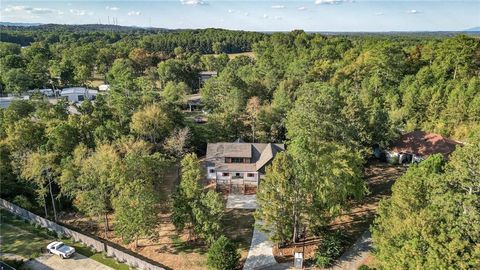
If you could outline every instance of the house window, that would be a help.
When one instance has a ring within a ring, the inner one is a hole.
[[[229,173],[228,172],[224,172],[223,174],[222,172],[222,176],[226,176],[224,177],[229,176]]]
[[[234,163],[243,163],[244,161],[244,159],[242,158],[231,158],[231,162]]]
[[[83,95],[79,95],[77,96],[78,100],[79,101],[83,101],[84,100],[84,96]]]
[[[254,176],[255,178],[255,174],[253,173],[247,173],[247,177],[253,178]]]
[[[234,174],[238,177],[240,177],[242,175],[239,173]]]
[[[213,169],[211,169],[210,168],[209,173],[215,173],[215,170]]]

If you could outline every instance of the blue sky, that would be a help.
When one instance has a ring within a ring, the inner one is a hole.
[[[386,0],[381,1],[353,0],[283,0],[275,1],[265,0],[261,1],[245,0],[161,0],[139,1],[116,1],[60,0],[48,1],[34,0],[26,1],[0,0],[0,21],[12,22],[59,23],[68,24],[107,23],[115,21],[121,25],[147,26],[169,28],[202,28],[213,27],[233,29],[264,31],[289,31],[295,29],[302,29],[308,31],[447,31],[463,30],[480,26],[480,0],[458,0],[450,1],[428,0],[421,1],[405,0],[400,1]]]

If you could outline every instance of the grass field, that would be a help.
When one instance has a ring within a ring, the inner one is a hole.
[[[11,214],[3,210],[0,210],[0,252],[18,255],[27,259],[33,259],[40,256],[42,252],[42,249],[45,249],[47,244],[58,239],[54,234],[43,228],[37,227],[17,218]],[[69,239],[60,239],[65,243],[75,248],[78,253],[97,261],[114,269],[121,270],[126,270],[130,269],[128,265],[119,263],[115,259],[106,257],[101,253],[96,252],[85,246],[80,243],[76,243]]]
[[[5,253],[9,253],[21,256],[27,259],[34,258],[38,257],[41,253],[41,249],[46,247],[46,246],[50,241],[43,236],[36,233],[32,233],[9,224],[3,223],[3,221],[0,225],[0,233],[1,239],[0,252]]]

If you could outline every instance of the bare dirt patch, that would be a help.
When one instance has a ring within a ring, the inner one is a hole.
[[[195,270],[206,269],[206,256],[207,248],[202,242],[188,242],[188,232],[180,233],[176,231],[171,219],[171,208],[172,196],[179,181],[178,176],[179,170],[178,166],[172,166],[170,170],[156,186],[162,203],[159,205],[161,212],[158,217],[159,221],[158,225],[156,229],[158,236],[154,239],[139,239],[137,248],[132,244],[127,245],[122,242],[122,239],[115,235],[112,229],[108,233],[108,240],[129,249],[163,265],[172,269],[182,269]],[[253,215],[254,210],[226,209],[224,217],[222,221],[223,225],[223,233],[237,243],[243,261],[246,259],[253,231],[254,220]],[[100,222],[82,216],[78,214],[73,214],[63,216],[62,222],[88,233],[104,238],[104,229],[103,220]],[[111,229],[115,226],[113,215],[108,215],[109,222]],[[206,182],[205,189],[215,189],[215,186]]]

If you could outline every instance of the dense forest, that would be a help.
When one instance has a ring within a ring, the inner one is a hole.
[[[105,80],[111,87],[107,95],[99,95],[94,102],[85,101],[77,105],[79,114],[69,114],[67,102],[49,103],[39,96],[26,101],[15,101],[0,113],[0,174],[2,178],[1,196],[27,208],[48,214],[52,206],[46,198],[51,195],[45,184],[54,181],[56,200],[61,202],[60,210],[73,208],[90,217],[102,217],[113,211],[118,218],[116,229],[128,242],[152,234],[148,226],[154,222],[146,213],[158,211],[153,205],[159,198],[152,192],[161,177],[162,169],[182,161],[182,181],[175,202],[177,228],[184,229],[192,225],[194,233],[210,244],[216,239],[218,228],[202,224],[221,207],[218,196],[213,193],[203,194],[196,183],[201,176],[197,157],[189,152],[203,154],[207,142],[232,141],[238,138],[258,142],[286,142],[288,151],[278,156],[267,173],[265,188],[259,192],[259,204],[266,206],[258,214],[268,225],[277,224],[277,228],[264,228],[272,232],[276,242],[286,243],[298,241],[298,227],[307,226],[310,231],[317,233],[342,210],[348,200],[365,195],[366,189],[361,179],[364,161],[375,144],[385,147],[402,132],[418,129],[438,133],[468,143],[478,143],[480,131],[480,39],[463,35],[452,37],[384,36],[327,36],[300,31],[268,34],[210,29],[160,32],[145,30],[114,31],[110,29],[76,31],[63,26],[47,27],[2,27],[0,53],[1,69],[0,82],[2,94],[19,94],[29,89],[48,87],[53,88],[80,85],[88,86],[95,77]],[[218,76],[207,81],[200,91],[209,121],[200,126],[186,117],[182,110],[186,95],[198,91],[198,71],[218,71]],[[311,203],[299,209],[294,198],[309,198]],[[249,51],[253,54],[229,57],[228,53]],[[134,208],[128,206],[143,199],[149,201]],[[277,201],[279,184],[285,201]],[[290,207],[293,216],[282,214]],[[127,216],[139,219],[135,223]]]

